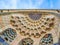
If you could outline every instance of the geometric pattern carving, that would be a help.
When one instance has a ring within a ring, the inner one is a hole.
[[[25,38],[21,40],[18,45],[33,45],[33,41],[34,42],[31,38]]]
[[[40,45],[53,45],[53,38],[51,34],[46,34],[40,41]]]
[[[11,28],[8,28],[6,29],[2,32],[1,37],[5,39],[5,41],[10,42],[12,42],[15,38],[17,35],[16,31],[15,30]]]

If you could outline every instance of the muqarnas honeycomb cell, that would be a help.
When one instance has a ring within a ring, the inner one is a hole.
[[[3,30],[1,37],[3,37],[8,43],[8,41],[11,42],[14,40],[17,35],[16,31],[15,30],[11,28],[7,28],[7,30],[6,28],[4,32]]]
[[[46,34],[41,40],[40,45],[53,45],[53,39],[51,34]]]
[[[34,42],[31,38],[25,38],[21,40],[18,45],[33,45],[33,41]]]

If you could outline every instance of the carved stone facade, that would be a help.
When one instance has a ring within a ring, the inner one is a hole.
[[[60,30],[59,32],[60,28],[59,29],[60,25],[60,13],[58,11],[60,10],[40,10],[34,9],[36,10],[0,10],[0,45],[51,45],[58,44],[59,38],[59,34]]]

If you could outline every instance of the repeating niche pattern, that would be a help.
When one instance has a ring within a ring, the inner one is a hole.
[[[49,15],[43,15],[41,17],[41,14],[36,13],[38,14],[33,15],[35,14],[23,15],[25,14],[17,15],[12,15],[10,20],[10,24],[17,30],[19,30],[18,33],[20,30],[20,34],[25,35],[23,36],[29,35],[27,36],[32,36],[33,34],[33,37],[38,38],[41,36],[43,35],[41,34],[44,34],[49,31],[53,29],[54,29],[54,28],[56,25],[57,24],[53,22],[57,22],[55,17],[56,16],[52,15],[47,16]]]
[[[34,42],[31,38],[25,38],[21,40],[18,45],[33,45],[33,41]]]
[[[40,41],[40,45],[53,45],[53,39],[51,34],[46,34]]]
[[[11,28],[7,28],[7,30],[6,28],[4,32],[3,30],[1,37],[5,39],[7,41],[12,42],[15,38],[17,35],[16,31],[15,30]]]

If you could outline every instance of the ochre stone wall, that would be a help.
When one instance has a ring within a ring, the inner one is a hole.
[[[33,9],[35,10],[30,9],[32,10],[0,10],[0,44],[7,45],[53,45],[58,43],[59,39],[59,31],[60,27],[59,29],[60,25],[59,27],[60,23],[60,12],[59,14],[60,11],[58,10],[41,10]]]

